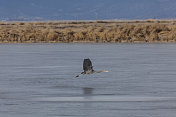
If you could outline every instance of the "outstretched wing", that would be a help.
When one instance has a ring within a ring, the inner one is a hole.
[[[83,68],[84,72],[88,71],[93,70],[93,68],[92,63],[90,59],[84,59],[83,66]]]

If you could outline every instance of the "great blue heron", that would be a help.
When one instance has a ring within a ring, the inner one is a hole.
[[[110,72],[106,70],[98,71],[93,70],[93,68],[91,60],[88,58],[89,59],[84,59],[83,64],[83,70],[85,71],[75,77],[78,77],[85,74],[99,73],[102,72]]]

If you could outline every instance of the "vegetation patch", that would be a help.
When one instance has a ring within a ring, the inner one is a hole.
[[[141,43],[158,42],[176,42],[176,21],[174,20],[155,20],[149,19],[151,20],[134,21],[136,20],[126,21],[71,21],[67,21],[69,22],[64,21],[42,22],[0,22],[0,43],[61,43],[82,42],[87,42],[104,43],[108,42],[111,43],[136,43],[143,42]]]

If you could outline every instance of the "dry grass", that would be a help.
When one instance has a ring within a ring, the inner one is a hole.
[[[39,22],[0,22],[0,43],[57,43],[80,42],[113,42],[120,43],[127,42],[131,43],[140,42],[176,42],[176,21],[174,20],[156,20],[148,19],[150,20],[141,21],[137,21],[133,20],[129,21],[80,21],[71,22],[73,21],[65,22],[67,21]]]

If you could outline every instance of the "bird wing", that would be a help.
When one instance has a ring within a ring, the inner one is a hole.
[[[84,72],[91,70],[93,70],[93,68],[92,63],[90,59],[84,59],[83,64],[83,68]]]

